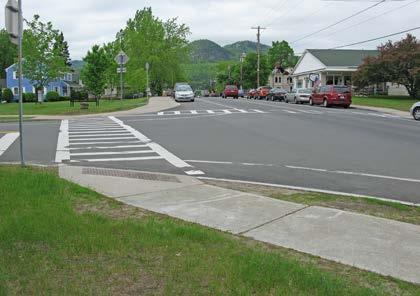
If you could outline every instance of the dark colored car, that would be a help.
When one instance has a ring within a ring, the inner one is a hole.
[[[237,86],[235,85],[227,85],[224,90],[222,96],[223,98],[227,98],[230,97],[238,99],[239,95],[239,91]]]
[[[257,94],[257,93],[256,89],[251,89],[249,91],[248,90],[247,99],[255,99]]]
[[[324,107],[337,106],[341,106],[345,108],[349,108],[352,102],[352,96],[351,92],[350,87],[346,86],[330,85],[322,86],[314,91],[311,96],[309,100],[309,105],[323,105]]]
[[[276,101],[285,101],[287,93],[287,91],[281,88],[272,88],[269,93],[267,97],[266,98],[267,100]]]
[[[262,99],[266,99],[269,94],[269,93],[271,89],[271,87],[267,86],[262,86],[264,87],[259,87],[257,90],[257,99],[261,100]]]

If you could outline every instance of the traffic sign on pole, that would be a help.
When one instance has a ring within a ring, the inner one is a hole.
[[[124,65],[128,62],[129,58],[124,52],[124,51],[121,50],[117,56],[115,58],[116,63],[120,65]]]
[[[8,0],[8,1],[5,7],[5,26],[8,33],[10,37],[11,42],[17,45],[18,45],[19,25],[19,5],[17,1],[15,0]]]
[[[121,68],[117,68],[117,73],[126,73],[127,72],[127,68],[123,67]]]

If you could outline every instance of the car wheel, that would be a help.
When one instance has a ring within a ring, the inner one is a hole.
[[[326,108],[330,107],[329,106],[327,99],[324,99],[323,102],[323,106]]]
[[[309,105],[312,106],[314,105],[313,100],[311,97],[309,100]]]
[[[418,121],[420,121],[420,107],[416,107],[413,111],[413,118]]]

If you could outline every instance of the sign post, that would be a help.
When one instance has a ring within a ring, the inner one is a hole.
[[[6,29],[10,37],[11,42],[18,45],[18,73],[19,103],[19,114],[20,154],[21,165],[24,166],[25,164],[23,147],[23,105],[22,72],[22,49],[23,27],[22,0],[8,0],[8,1],[5,7],[5,21]]]
[[[146,63],[145,66],[147,77],[146,75],[147,80],[146,85],[147,83],[146,90],[147,99],[149,99],[150,93],[149,78],[149,73],[150,65],[147,61]]]
[[[124,92],[123,73],[127,72],[126,71],[126,67],[125,69],[124,66],[128,61],[129,59],[127,55],[121,50],[117,56],[115,58],[116,63],[120,66],[119,67],[116,72],[120,74],[120,91],[121,95],[120,99],[122,100],[124,96]]]

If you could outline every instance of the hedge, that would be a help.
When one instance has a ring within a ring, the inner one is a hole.
[[[10,89],[6,88],[2,90],[4,91],[3,92],[2,96],[3,100],[7,101],[9,103],[13,102],[14,97],[12,91]]]

